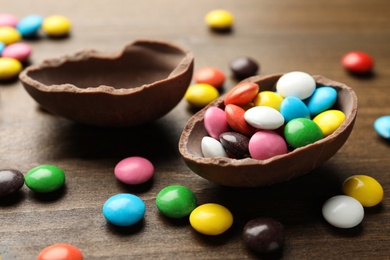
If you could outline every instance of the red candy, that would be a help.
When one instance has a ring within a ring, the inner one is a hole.
[[[232,104],[229,104],[225,106],[226,119],[230,127],[235,131],[241,133],[245,135],[250,136],[255,132],[255,128],[248,124],[245,119],[244,116],[245,110],[242,108],[236,105]]]
[[[224,103],[226,105],[230,104],[234,104],[239,106],[241,105],[245,105],[249,103],[255,98],[258,93],[260,88],[258,84],[254,83],[241,83],[230,90],[227,94],[225,98]]]
[[[217,88],[223,87],[222,86],[225,80],[225,76],[223,72],[215,68],[211,67],[207,67],[199,70],[194,74],[194,79],[196,83],[205,83],[213,86]]]
[[[54,244],[43,249],[39,254],[37,258],[37,260],[83,260],[83,257],[81,251],[77,248],[76,247],[69,244]]]
[[[373,70],[374,65],[374,61],[371,56],[366,53],[359,51],[354,51],[348,53],[343,56],[341,62],[344,67],[348,70],[354,73],[368,73]]]

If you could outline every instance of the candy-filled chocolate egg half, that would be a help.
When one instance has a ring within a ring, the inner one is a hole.
[[[158,40],[142,39],[128,44],[121,51],[114,53],[104,53],[94,50],[87,50],[57,58],[45,60],[41,64],[29,66],[20,74],[20,78],[27,92],[46,110],[52,113],[80,123],[99,126],[122,127],[138,125],[152,121],[164,115],[177,105],[184,95],[190,83],[192,77],[194,56],[191,52],[172,43]]]
[[[227,186],[240,187],[252,187],[268,185],[286,181],[309,172],[329,160],[343,145],[347,140],[353,128],[357,113],[357,96],[351,88],[342,83],[331,80],[319,75],[313,76],[294,72],[290,74],[278,74],[266,76],[255,76],[245,79],[225,95],[214,101],[191,117],[184,128],[179,143],[179,150],[185,162],[191,170],[200,176],[215,183]],[[284,90],[284,86],[275,91],[284,82],[302,83],[304,95],[298,100],[299,93],[294,93],[289,97],[281,97],[279,101],[273,103],[274,108],[264,106],[252,93],[258,84],[258,93],[266,96],[281,95]],[[209,127],[217,121],[217,118],[207,123],[208,115],[219,107],[218,118],[223,118],[222,111],[226,114],[227,126],[216,128],[211,137]],[[325,93],[329,93],[327,101],[321,103],[322,111],[316,111],[318,103],[312,103]],[[249,96],[252,101],[247,104],[235,105],[229,102],[240,102]],[[305,107],[304,112],[296,115],[297,107]],[[224,153],[212,152],[223,148],[227,151]],[[232,143],[225,145],[230,140],[241,140]],[[232,124],[229,117],[237,118]],[[217,141],[208,143],[211,138]],[[220,135],[220,138],[216,137],[217,130]],[[272,115],[271,119],[263,116]],[[227,130],[228,134],[220,134]],[[243,118],[249,119],[245,123]],[[231,117],[231,111],[235,111]],[[208,155],[204,155],[207,150]]]

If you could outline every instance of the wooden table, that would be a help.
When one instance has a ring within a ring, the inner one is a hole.
[[[195,70],[207,66],[214,66],[225,72],[228,77],[223,90],[228,90],[236,84],[228,68],[229,61],[238,56],[249,56],[260,62],[262,75],[299,70],[312,74],[319,74],[347,84],[356,91],[359,101],[359,111],[354,130],[347,142],[336,155],[321,167],[304,176],[288,182],[261,188],[232,188],[216,185],[194,174],[184,163],[178,151],[178,142],[182,129],[193,113],[184,99],[168,114],[155,122],[142,126],[124,129],[110,129],[79,125],[43,111],[27,93],[19,81],[0,84],[0,168],[15,168],[25,173],[37,165],[54,164],[66,172],[66,187],[62,191],[46,195],[35,194],[25,186],[15,197],[0,200],[0,254],[3,260],[16,259],[34,259],[43,248],[55,243],[70,243],[81,249],[85,259],[244,259],[263,258],[245,247],[241,235],[243,227],[248,220],[257,217],[270,216],[280,221],[285,226],[286,236],[284,251],[276,257],[287,259],[389,259],[390,255],[390,186],[389,159],[390,143],[380,138],[372,127],[375,118],[390,114],[390,3],[386,0],[321,0],[317,1],[301,0],[279,1],[252,0],[240,1],[193,1],[163,0],[135,1],[69,0],[65,1],[3,1],[0,11],[11,13],[20,18],[30,14],[50,15],[59,14],[67,16],[73,23],[71,37],[55,40],[44,37],[27,41],[33,48],[31,63],[38,63],[44,59],[91,48],[103,51],[116,51],[135,38],[154,38],[172,41],[193,51],[195,55]],[[219,203],[230,209],[234,216],[234,223],[230,230],[219,236],[204,236],[192,229],[187,219],[179,220],[169,219],[160,215],[155,205],[156,194],[163,188],[172,184],[185,185],[194,191],[200,204],[211,202]],[[341,184],[348,177],[355,174],[369,174],[381,182],[386,195],[379,206],[366,209],[364,221],[357,227],[345,230],[332,227],[322,218],[321,209],[323,202],[332,196],[341,194]],[[143,222],[129,228],[118,228],[108,224],[101,212],[103,203],[111,196],[123,192],[136,194],[146,202],[147,210]],[[155,175],[152,181],[140,186],[121,185],[112,174],[118,160],[134,155],[143,156],[151,160],[155,167]],[[351,50],[361,50],[371,54],[377,63],[373,77],[360,78],[350,75],[340,65],[341,56]],[[204,23],[205,13],[218,8],[230,10],[236,17],[233,31],[222,34],[211,32]]]

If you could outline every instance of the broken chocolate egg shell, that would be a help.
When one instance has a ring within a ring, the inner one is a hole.
[[[159,118],[167,113],[176,106],[183,97],[191,81],[193,70],[193,63],[194,57],[192,53],[174,44],[168,42],[155,40],[137,40],[124,47],[121,51],[110,54],[104,53],[94,50],[84,50],[77,53],[43,61],[41,64],[29,66],[22,72],[19,77],[27,92],[39,103],[41,107],[50,112],[76,122],[89,125],[113,127],[125,127],[143,124]]]
[[[346,119],[340,127],[332,134],[314,143],[294,150],[286,154],[277,156],[264,160],[258,160],[250,158],[240,159],[236,159],[220,157],[210,158],[204,158],[201,149],[201,141],[204,136],[208,135],[204,125],[204,116],[205,112],[209,107],[214,106],[224,109],[224,96],[214,101],[191,117],[185,127],[180,138],[179,145],[179,150],[187,166],[194,172],[200,176],[210,181],[224,186],[241,187],[256,187],[274,184],[287,181],[311,171],[324,163],[334,155],[335,155],[347,140],[353,128],[357,113],[357,97],[353,90],[344,84],[326,78],[317,74],[314,78],[318,86],[324,85],[331,86],[337,90],[338,94],[337,101],[333,108],[343,111],[346,115]],[[284,74],[277,74],[268,76],[254,76],[244,80],[246,82],[253,82],[258,83],[260,87],[260,91],[270,90],[274,91],[276,82]]]

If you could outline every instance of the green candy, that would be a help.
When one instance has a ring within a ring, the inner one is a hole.
[[[57,190],[63,186],[65,181],[65,176],[63,171],[59,168],[55,166],[49,165],[41,165],[34,168],[27,172],[25,176],[25,183],[31,190],[42,193],[46,193],[51,192]]]
[[[175,218],[180,218],[188,216],[197,206],[197,201],[196,197],[192,191],[188,188],[184,186],[178,185],[172,185],[164,188],[159,192],[156,198],[156,205],[159,211],[163,214],[168,217]]]
[[[297,118],[288,122],[285,127],[284,132],[285,138],[288,144],[294,148],[298,148],[315,142],[323,138],[324,136],[322,131],[318,125],[310,119],[302,118]]]

